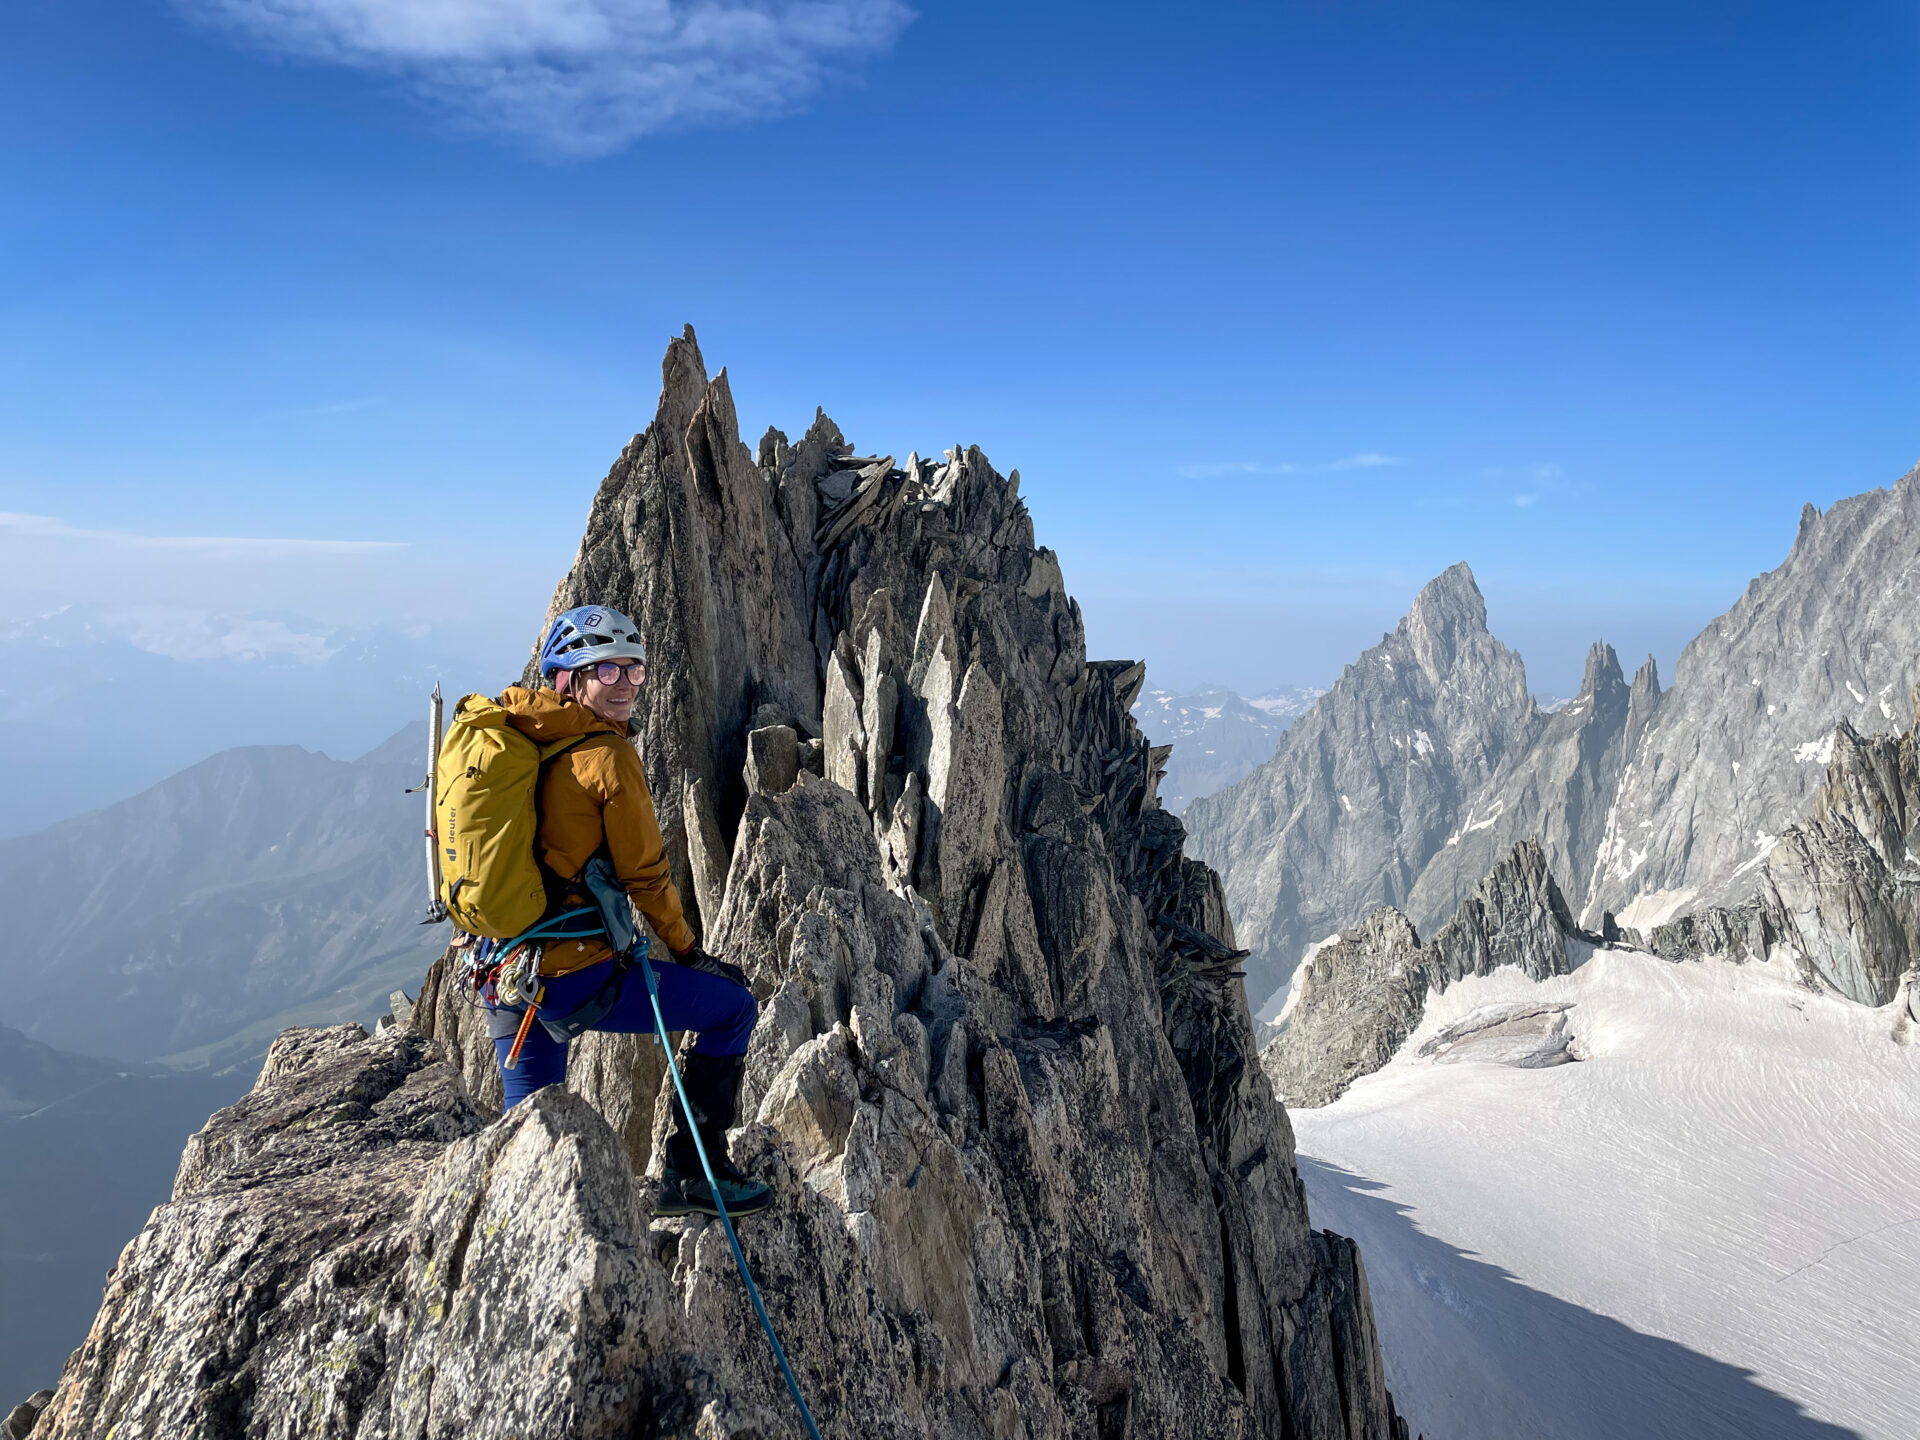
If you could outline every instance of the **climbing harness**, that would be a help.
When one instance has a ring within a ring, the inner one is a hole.
[[[660,1002],[657,978],[643,940],[635,947],[655,1019],[657,1036],[667,1060],[667,1066],[721,1222],[730,1245],[738,1269],[788,1389],[812,1440],[822,1439],[773,1326],[733,1226],[697,1126],[692,1123],[693,1110],[669,1041]]]
[[[557,1040],[571,1040],[593,1026],[617,1004],[631,963],[631,947],[615,956],[607,979],[597,991],[564,1016],[540,1015],[545,989],[540,969],[546,942],[583,939],[607,934],[607,928],[590,908],[549,917],[521,934],[505,941],[469,937],[460,962],[460,989],[473,992],[490,1015],[523,1010],[510,1050],[501,1064],[506,1071],[514,1071],[535,1018]]]

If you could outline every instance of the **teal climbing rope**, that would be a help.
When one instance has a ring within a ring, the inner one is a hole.
[[[660,1005],[656,976],[643,944],[634,948],[646,983],[660,1041],[679,1101],[738,1269],[788,1389],[812,1440],[821,1440],[821,1436],[803,1396],[749,1267],[720,1193],[718,1184],[697,1126],[692,1123],[693,1113],[671,1046]]]

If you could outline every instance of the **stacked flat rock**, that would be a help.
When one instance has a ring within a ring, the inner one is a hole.
[[[1385,1387],[1364,1270],[1352,1242],[1310,1228],[1286,1117],[1259,1068],[1225,896],[1154,797],[1163,760],[1127,714],[1145,678],[1138,663],[1086,661],[1081,618],[1009,477],[958,447],[937,461],[856,455],[823,415],[796,444],[771,431],[753,456],[739,442],[725,374],[709,382],[691,331],[668,349],[659,414],[600,486],[576,563],[553,604],[610,603],[635,616],[651,653],[639,741],[679,884],[710,946],[746,968],[760,1001],[734,1158],[775,1188],[775,1208],[743,1224],[742,1241],[823,1431],[831,1437],[1405,1437]],[[799,1428],[717,1227],[695,1220],[649,1225],[636,1175],[654,1160],[667,1109],[647,1037],[602,1037],[577,1049],[572,1077],[499,1119],[485,1037],[443,962],[381,1032],[291,1032],[253,1095],[194,1142],[175,1193],[123,1256],[93,1334],[61,1378],[52,1436],[773,1436]]]

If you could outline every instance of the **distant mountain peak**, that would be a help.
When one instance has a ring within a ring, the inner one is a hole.
[[[1657,701],[1663,693],[1659,677],[1657,661],[1650,653],[1636,671],[1631,683],[1633,702],[1636,706]]]
[[[1394,635],[1405,639],[1422,669],[1437,683],[1451,673],[1464,656],[1500,659],[1511,654],[1488,631],[1485,601],[1466,562],[1458,562],[1423,586]]]
[[[1606,641],[1595,641],[1588,654],[1579,696],[1584,697],[1595,695],[1603,688],[1626,688],[1627,683],[1615,651]]]
[[[1280,739],[1272,759],[1231,788],[1195,802],[1184,812],[1196,855],[1222,871],[1240,942],[1250,947],[1249,994],[1262,997],[1286,979],[1302,949],[1379,903],[1404,904],[1412,878],[1464,825],[1475,824],[1465,799],[1483,785],[1509,754],[1525,747],[1543,719],[1527,688],[1523,661],[1487,631],[1485,602],[1467,564],[1452,565],[1424,587],[1397,628],[1345,670],[1336,685]]]
[[[1893,485],[1803,510],[1791,552],[1685,646],[1668,689],[1650,655],[1626,683],[1615,650],[1601,641],[1588,652],[1580,696],[1547,712],[1513,693],[1520,660],[1485,631],[1485,606],[1467,565],[1453,565],[1423,588],[1400,627],[1344,671],[1339,686],[1281,740],[1274,758],[1230,790],[1187,809],[1194,853],[1220,867],[1254,986],[1285,977],[1305,948],[1385,902],[1405,910],[1419,926],[1450,913],[1501,850],[1535,836],[1589,925],[1641,903],[1667,917],[1693,906],[1737,904],[1756,885],[1755,867],[1809,803],[1836,724],[1845,721],[1866,737],[1895,728],[1920,675],[1920,618],[1913,577],[1920,574],[1920,466]]]
[[[1463,560],[1452,565],[1428,582],[1416,597],[1403,624],[1409,626],[1460,626],[1481,631],[1487,629],[1487,613],[1484,599],[1469,565]]]

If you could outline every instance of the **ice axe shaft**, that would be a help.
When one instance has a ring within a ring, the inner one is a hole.
[[[443,695],[437,681],[430,697],[430,715],[426,777],[418,789],[425,791],[425,837],[429,890],[428,914],[422,924],[435,924],[449,919],[449,912],[441,897],[442,876],[438,837],[436,833],[436,783],[438,759],[442,743]]]

